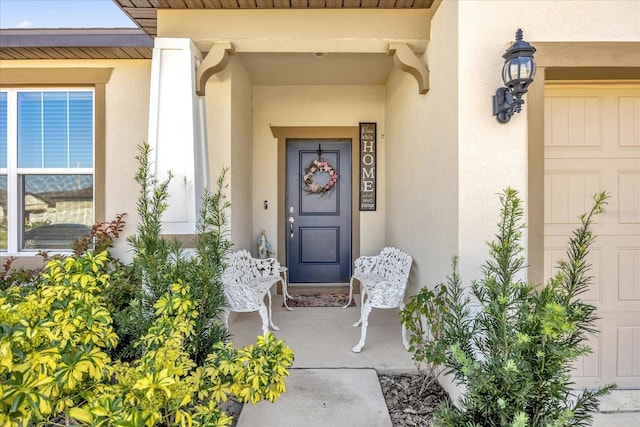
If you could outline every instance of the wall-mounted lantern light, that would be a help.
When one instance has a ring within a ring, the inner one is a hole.
[[[507,123],[514,113],[519,113],[524,103],[522,97],[527,91],[530,84],[533,80],[536,69],[533,55],[536,49],[527,42],[523,40],[523,33],[521,29],[517,29],[515,41],[507,50],[503,56],[505,60],[502,71],[502,77],[505,87],[499,88],[493,98],[493,114],[500,123]]]

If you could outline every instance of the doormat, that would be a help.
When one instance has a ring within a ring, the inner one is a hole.
[[[303,295],[293,294],[287,300],[289,307],[342,307],[346,305],[349,297],[349,294],[337,293],[333,293],[331,294],[323,294]],[[356,306],[355,299],[352,299],[349,307]]]

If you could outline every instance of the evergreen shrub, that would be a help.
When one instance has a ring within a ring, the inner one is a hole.
[[[580,216],[581,224],[569,239],[567,259],[558,262],[558,271],[546,284],[537,286],[523,282],[520,273],[525,267],[521,244],[524,212],[517,191],[508,188],[500,196],[501,212],[496,239],[488,244],[491,258],[482,266],[483,278],[464,288],[457,269],[457,258],[453,262],[453,272],[448,281],[432,290],[425,288],[411,298],[401,316],[411,333],[410,343],[416,363],[427,366],[427,383],[444,371],[464,390],[457,404],[444,404],[434,415],[434,425],[455,427],[466,426],[588,426],[598,406],[598,398],[608,393],[615,385],[609,385],[600,389],[575,391],[571,376],[572,367],[577,358],[591,353],[585,342],[589,334],[595,334],[597,317],[595,307],[580,300],[591,284],[587,255],[595,238],[591,229],[596,216],[603,213],[608,195],[603,192],[595,195],[592,210]]]

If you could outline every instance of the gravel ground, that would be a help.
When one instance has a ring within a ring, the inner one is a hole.
[[[425,427],[430,425],[432,414],[437,408],[440,403],[449,399],[448,395],[437,382],[433,382],[423,394],[419,395],[420,388],[424,377],[419,374],[400,374],[398,375],[379,375],[379,379],[392,422],[394,427]],[[237,420],[242,409],[242,405],[234,401],[228,401],[225,409],[227,413],[234,416],[232,427],[236,426]]]
[[[449,397],[436,380],[424,391],[422,395],[419,394],[424,377],[423,375],[415,374],[403,374],[399,375],[379,375],[380,384],[384,395],[391,419],[392,423],[394,427],[429,427],[433,412],[437,409],[441,402],[447,401]]]

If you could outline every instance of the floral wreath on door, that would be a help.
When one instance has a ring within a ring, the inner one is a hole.
[[[305,191],[311,194],[325,194],[331,192],[335,187],[338,178],[338,174],[333,166],[327,161],[323,159],[318,159],[311,161],[305,170],[304,178],[303,176],[305,187]],[[329,173],[329,180],[326,184],[322,185],[314,181],[314,175],[317,173]]]

